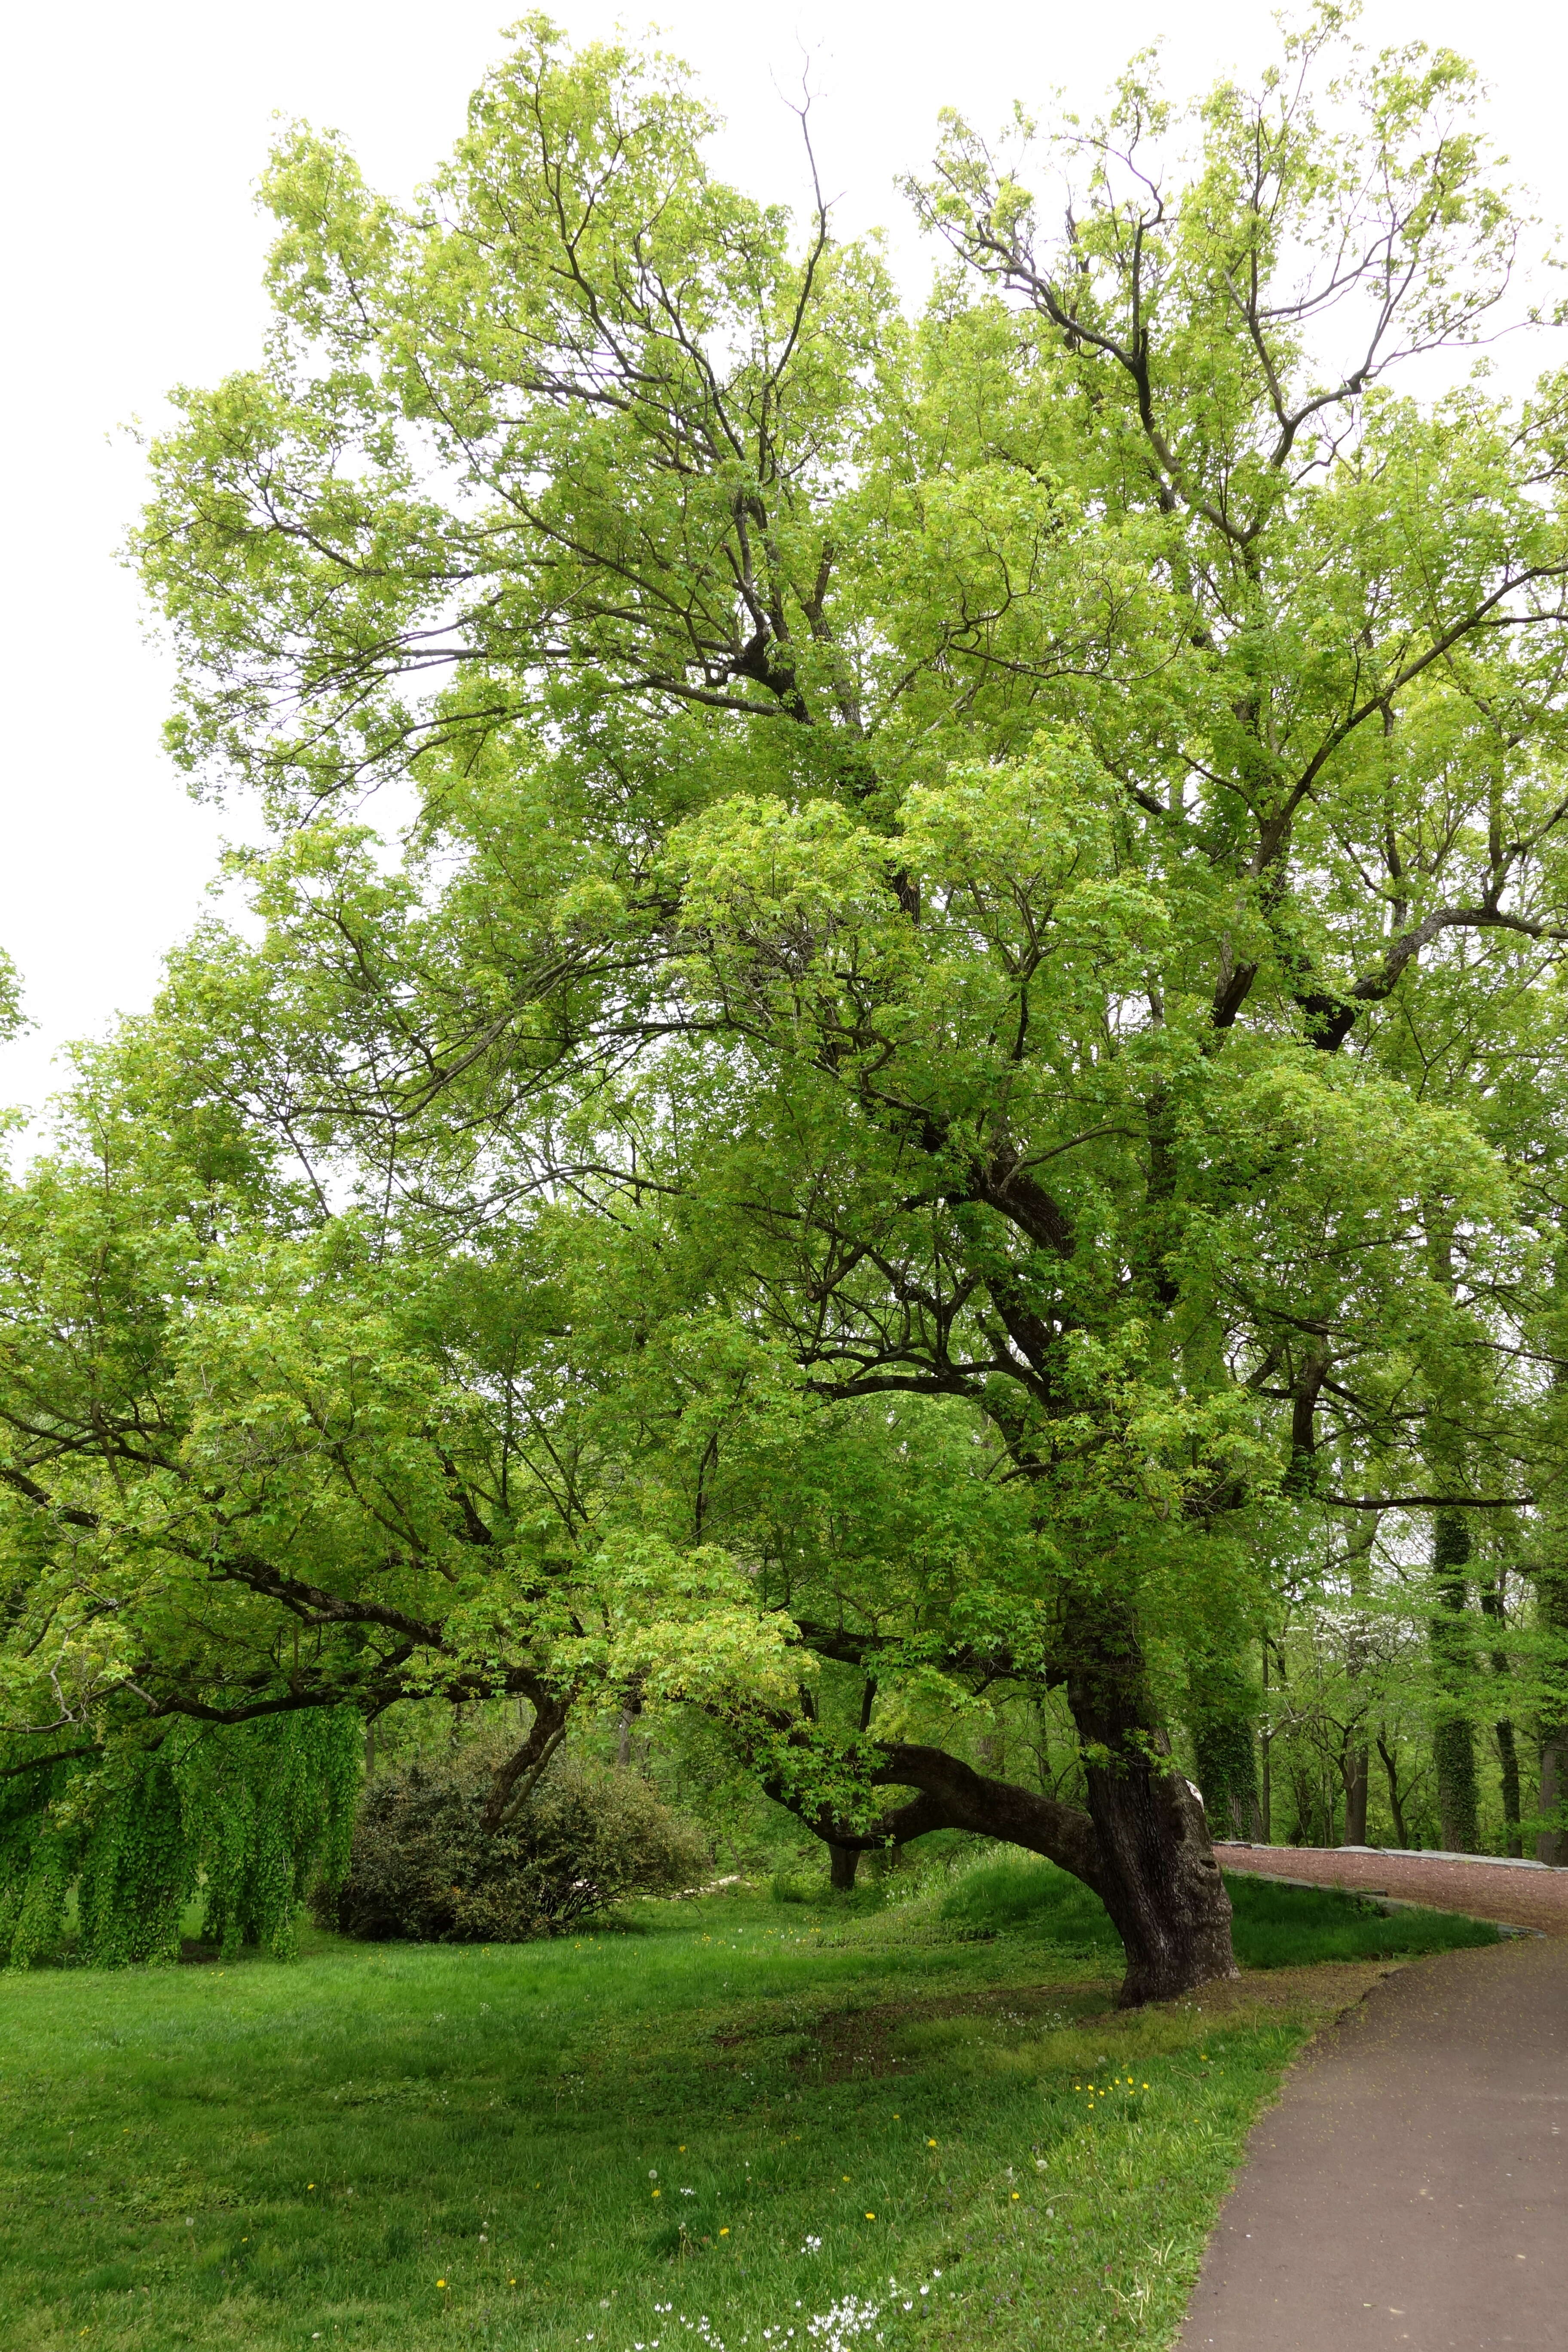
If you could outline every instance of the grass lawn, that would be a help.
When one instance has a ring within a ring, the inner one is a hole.
[[[1002,1862],[940,1896],[883,1910],[784,1906],[745,1895],[636,1908],[638,1931],[507,1948],[364,1947],[313,1936],[301,1959],[124,1973],[42,1969],[0,1981],[0,2307],[7,2352],[359,2347],[380,2352],[471,2342],[537,2352],[834,2351],[847,2346],[1058,2349],[1170,2340],[1249,2121],[1314,2022],[1352,2000],[1386,1962],[1363,1955],[1490,1936],[1420,1914],[1383,1921],[1344,1899],[1233,1882],[1242,1950],[1254,1930],[1275,1967],[1163,2010],[1118,2016],[1104,1916],[1058,1872]]]

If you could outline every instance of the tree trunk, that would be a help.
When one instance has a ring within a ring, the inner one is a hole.
[[[1536,1841],[1536,1859],[1554,1866],[1568,1866],[1568,1570],[1555,1568],[1539,1570],[1535,1579],[1539,1632],[1545,1648],[1542,1669],[1544,1690],[1539,1726],[1542,1742],[1540,1812],[1548,1818]]]
[[[854,1889],[860,1849],[829,1842],[830,1869],[830,1883],[835,1890],[848,1892]]]
[[[1260,1822],[1255,1734],[1258,1698],[1237,1661],[1223,1658],[1206,1660],[1190,1672],[1188,1717],[1193,1739],[1194,1766],[1212,1835],[1253,1839],[1258,1835]]]
[[[1345,1782],[1345,1814],[1342,1843],[1346,1845],[1364,1845],[1366,1842],[1370,1773],[1370,1750],[1363,1742],[1351,1751]]]
[[[1237,1974],[1231,1940],[1231,1908],[1214,1853],[1202,1800],[1168,1760],[1169,1742],[1150,1705],[1141,1647],[1131,1623],[1102,1606],[1077,1612],[1067,1694],[1085,1759],[1089,1809],[1097,1836],[1096,1887],[1121,1938],[1128,1961],[1118,2005],[1127,2007],[1173,1997],[1206,1980]]]
[[[496,1769],[482,1819],[485,1830],[492,1833],[503,1826],[509,1817],[522,1807],[563,1738],[569,1714],[568,1706],[540,1685],[536,1694],[534,1721],[525,1740]]]
[[[1409,1839],[1401,1802],[1396,1758],[1388,1747],[1384,1732],[1380,1728],[1377,1744],[1380,1756],[1384,1767],[1396,1843],[1401,1849],[1409,1849]]]
[[[1371,1559],[1383,1516],[1375,1512],[1347,1547],[1347,1566],[1357,1612],[1351,1620],[1346,1650],[1346,1675],[1353,1688],[1364,1673],[1367,1656],[1367,1622],[1363,1612],[1367,1602]],[[1348,1746],[1341,1769],[1346,1804],[1342,1843],[1348,1846],[1366,1844],[1370,1772],[1370,1748],[1363,1727],[1363,1717],[1355,1717],[1347,1727]]]
[[[1434,1518],[1433,1570],[1437,1606],[1432,1621],[1431,1642],[1438,1685],[1438,1716],[1433,1734],[1441,1836],[1444,1849],[1466,1853],[1479,1848],[1479,1802],[1473,1721],[1468,1702],[1475,1668],[1468,1625],[1468,1582],[1464,1571],[1470,1559],[1471,1541],[1469,1521],[1463,1512],[1438,1510]]]
[[[1542,1744],[1540,1790],[1541,1811],[1545,1815],[1555,1815],[1558,1822],[1568,1817],[1568,1734],[1563,1734]],[[1537,1834],[1536,1859],[1557,1867],[1568,1866],[1568,1829],[1550,1823]]]
[[[1515,1727],[1511,1717],[1504,1716],[1494,1721],[1494,1732],[1499,1758],[1506,1852],[1510,1857],[1522,1858],[1521,1822],[1521,1780]],[[1495,1575],[1483,1579],[1479,1589],[1482,1613],[1501,1628],[1507,1622],[1507,1567],[1500,1567]],[[1511,1671],[1506,1650],[1492,1651],[1490,1660],[1494,1677],[1506,1685]]]
[[[1123,1943],[1128,1966],[1117,2003],[1123,2008],[1175,1997],[1204,1982],[1237,1974],[1231,1940],[1231,1906],[1215,1858],[1201,1801],[1180,1773],[1126,1757],[1109,1766],[1089,1768],[1089,1812],[1099,1834],[1103,1857],[1099,1892]]]
[[[944,1750],[893,1741],[881,1745],[882,1760],[865,1775],[871,1787],[913,1789],[919,1795],[863,1830],[826,1807],[815,1810],[784,1777],[771,1777],[763,1785],[829,1846],[862,1851],[955,1827],[1038,1853],[1074,1874],[1100,1896],[1121,1938],[1128,1966],[1118,2000],[1121,2008],[1177,1997],[1209,1980],[1237,1975],[1230,1933],[1231,1907],[1214,1853],[1201,1799],[1169,1759],[1169,1741],[1152,1711],[1136,1633],[1102,1604],[1093,1620],[1087,1610],[1074,1614],[1075,1654],[1067,1673],[1067,1693],[1085,1764],[1088,1811],[1033,1790],[986,1776]]]
[[[1272,1771],[1272,1733],[1268,1707],[1270,1642],[1266,1629],[1261,1638],[1261,1681],[1263,1699],[1263,1711],[1260,1735],[1261,1769],[1260,1804],[1262,1842],[1266,1844],[1273,1843]]]
[[[1505,1851],[1511,1858],[1522,1858],[1521,1780],[1515,1728],[1511,1719],[1500,1718],[1494,1727],[1499,1749]]]
[[[1127,1964],[1119,2006],[1177,1997],[1211,1979],[1237,1975],[1230,1937],[1230,1906],[1214,1854],[1201,1802],[1183,1776],[1156,1755],[1136,1752],[1089,1766],[1089,1811],[1014,1784],[989,1780],[944,1750],[893,1744],[869,1777],[875,1786],[912,1788],[921,1792],[862,1832],[828,1811],[813,1813],[780,1781],[768,1782],[769,1793],[793,1809],[829,1847],[850,1847],[858,1852],[955,1827],[1039,1853],[1077,1876],[1101,1898],[1123,1942]]]

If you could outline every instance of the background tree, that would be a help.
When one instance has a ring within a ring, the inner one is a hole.
[[[1518,226],[1469,124],[1466,68],[1416,49],[1327,79],[1338,20],[1324,16],[1250,96],[1226,86],[1179,119],[1134,69],[1100,125],[1055,143],[1074,194],[1059,235],[1037,217],[1028,124],[999,152],[954,121],[917,204],[953,256],[924,315],[906,325],[877,257],[712,181],[701,108],[674,68],[606,48],[573,55],[542,21],[480,90],[452,163],[410,213],[370,196],[341,147],[293,133],[273,167],[275,332],[263,368],[198,394],[161,445],[141,558],[184,663],[175,749],[200,781],[257,787],[280,834],[253,871],[263,944],[203,939],[83,1096],[84,1139],[11,1201],[9,1428],[33,1667],[70,1677],[76,1717],[520,1695],[536,1710],[513,1777],[535,1770],[572,1706],[674,1697],[711,1712],[770,1789],[841,1852],[955,1824],[1049,1853],[1101,1895],[1128,1947],[1127,2000],[1174,1992],[1230,1966],[1226,1906],[1200,1807],[1170,1755],[1196,1663],[1238,1661],[1261,1614],[1266,1528],[1328,1507],[1474,1507],[1509,1454],[1514,1370],[1499,1318],[1528,1312],[1533,1264],[1510,1155],[1483,1132],[1466,1087],[1414,1085],[1395,1049],[1404,999],[1485,1006],[1548,970],[1564,934],[1558,784],[1563,572],[1560,387],[1513,409],[1472,376],[1438,397],[1394,396],[1385,377],[1477,338],[1504,296]],[[1061,1689],[1078,1733],[1085,1808],[968,1763],[958,1726]],[[388,777],[416,803],[400,864],[331,803]],[[1451,1284],[1430,1276],[1431,1220],[1464,1239]],[[1420,1468],[1462,1428],[1452,1494]],[[1367,1491],[1336,1494],[1325,1461],[1354,1465]]]

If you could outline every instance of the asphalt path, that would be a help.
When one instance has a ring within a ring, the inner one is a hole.
[[[1518,2352],[1568,2352],[1568,1939],[1536,1937],[1435,1957],[1391,1973],[1314,2042],[1287,2077],[1280,2100],[1255,2126],[1237,2184],[1221,2210],[1181,2340],[1181,2352],[1447,2352],[1510,2346]]]

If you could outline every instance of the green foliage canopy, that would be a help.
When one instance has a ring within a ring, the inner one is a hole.
[[[868,1839],[973,1816],[1056,1855],[1102,1891],[1151,1989],[1219,1964],[1222,1901],[1190,1800],[1159,1759],[1190,1659],[1232,1655],[1256,1614],[1261,1524],[1448,1478],[1476,1498],[1550,1469],[1514,1335],[1538,1327],[1555,1100],[1546,1066],[1498,1101],[1505,1037],[1557,1035],[1563,872],[1563,380],[1510,403],[1477,371],[1432,394],[1395,383],[1479,338],[1505,299],[1519,223],[1474,129],[1468,70],[1418,48],[1359,64],[1329,11],[1250,95],[1225,85],[1182,119],[1135,65],[1100,122],[1056,142],[1076,193],[1059,235],[1041,216],[1027,121],[995,149],[954,120],[914,201],[950,256],[924,312],[906,317],[879,257],[715,181],[700,101],[667,60],[566,45],[542,19],[482,86],[452,162],[411,210],[373,197],[340,143],[296,130],[274,157],[273,332],[262,367],[183,399],[138,547],[183,664],[174,748],[201,788],[257,791],[278,836],[250,865],[260,942],[209,930],[175,959],[161,1005],[86,1069],[72,1139],[3,1204],[14,1693],[53,1738],[110,1722],[515,1693],[539,1708],[672,1700],[705,1707],[823,1833]],[[1066,1685],[1089,1769],[1089,1813],[976,1780],[952,1745],[989,1690]],[[398,856],[354,816],[354,796],[392,779],[413,812]]]

